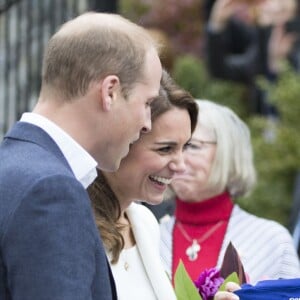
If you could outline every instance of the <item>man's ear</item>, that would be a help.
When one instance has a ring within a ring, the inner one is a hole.
[[[102,107],[104,111],[109,111],[111,108],[115,99],[116,99],[118,91],[120,90],[120,82],[119,78],[115,75],[108,75],[102,80],[101,87],[101,89]]]

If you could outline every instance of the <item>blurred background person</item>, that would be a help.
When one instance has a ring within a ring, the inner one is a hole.
[[[197,106],[190,94],[178,87],[167,73],[163,72],[159,97],[152,102],[151,109],[152,129],[150,133],[142,134],[139,140],[132,145],[128,155],[122,162],[117,172],[99,172],[98,178],[88,189],[94,209],[97,225],[108,255],[117,288],[118,299],[156,299],[167,300],[176,299],[173,289],[162,265],[159,254],[159,226],[153,214],[146,207],[133,202],[145,201],[152,204],[159,204],[163,199],[163,194],[169,184],[176,174],[184,171],[183,151],[190,139],[196,125],[197,113]]]
[[[231,109],[209,101],[198,100],[199,108],[198,122],[194,134],[184,154],[186,171],[173,179],[171,186],[175,194],[175,214],[169,218],[164,218],[161,222],[161,256],[168,274],[173,277],[179,261],[182,260],[191,277],[194,281],[204,269],[221,265],[227,245],[231,242],[239,254],[246,272],[249,276],[252,284],[264,278],[291,278],[300,276],[299,261],[290,235],[287,230],[277,222],[257,217],[247,212],[234,203],[235,199],[249,194],[255,185],[256,179],[249,129],[245,124]]]
[[[208,69],[212,76],[223,79],[231,80],[243,83],[247,86],[247,104],[250,113],[277,116],[277,111],[275,107],[269,103],[267,95],[257,84],[257,77],[259,74],[271,82],[275,82],[280,73],[283,61],[287,60],[296,70],[299,70],[299,45],[296,41],[299,30],[298,22],[291,23],[295,16],[297,9],[297,5],[296,0],[206,0],[206,9],[207,21],[205,33],[206,45],[206,57]]]

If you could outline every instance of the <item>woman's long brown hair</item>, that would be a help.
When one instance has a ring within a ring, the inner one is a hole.
[[[119,202],[116,196],[110,187],[101,171],[98,171],[98,176],[94,182],[89,186],[88,190],[95,216],[95,220],[106,249],[112,255],[111,263],[113,264],[118,262],[120,253],[124,247],[124,241],[121,232],[124,227],[119,221],[121,214],[121,210]],[[161,115],[175,107],[188,111],[191,122],[191,134],[194,130],[197,122],[198,108],[192,96],[187,92],[176,85],[176,84],[166,71],[163,71],[159,95],[151,104],[151,119],[153,123]]]

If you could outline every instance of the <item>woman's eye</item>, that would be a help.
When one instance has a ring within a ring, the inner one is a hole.
[[[187,145],[186,143],[185,149],[195,149],[196,150],[202,148],[197,145],[192,143],[188,143]]]
[[[163,147],[158,149],[159,153],[160,152],[166,153],[171,151],[173,149],[169,146],[165,147]]]

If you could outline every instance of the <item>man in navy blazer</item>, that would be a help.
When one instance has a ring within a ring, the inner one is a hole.
[[[114,171],[119,167],[120,161],[128,152],[131,143],[138,139],[141,132],[146,132],[151,129],[150,110],[150,103],[158,94],[162,70],[157,51],[156,46],[144,29],[117,15],[98,13],[86,13],[64,24],[50,40],[46,49],[42,69],[42,86],[38,102],[31,113],[24,113],[21,118],[6,135],[0,147],[0,300],[82,300],[117,299],[114,283],[102,243],[95,225],[86,187],[96,178],[96,168]]]

